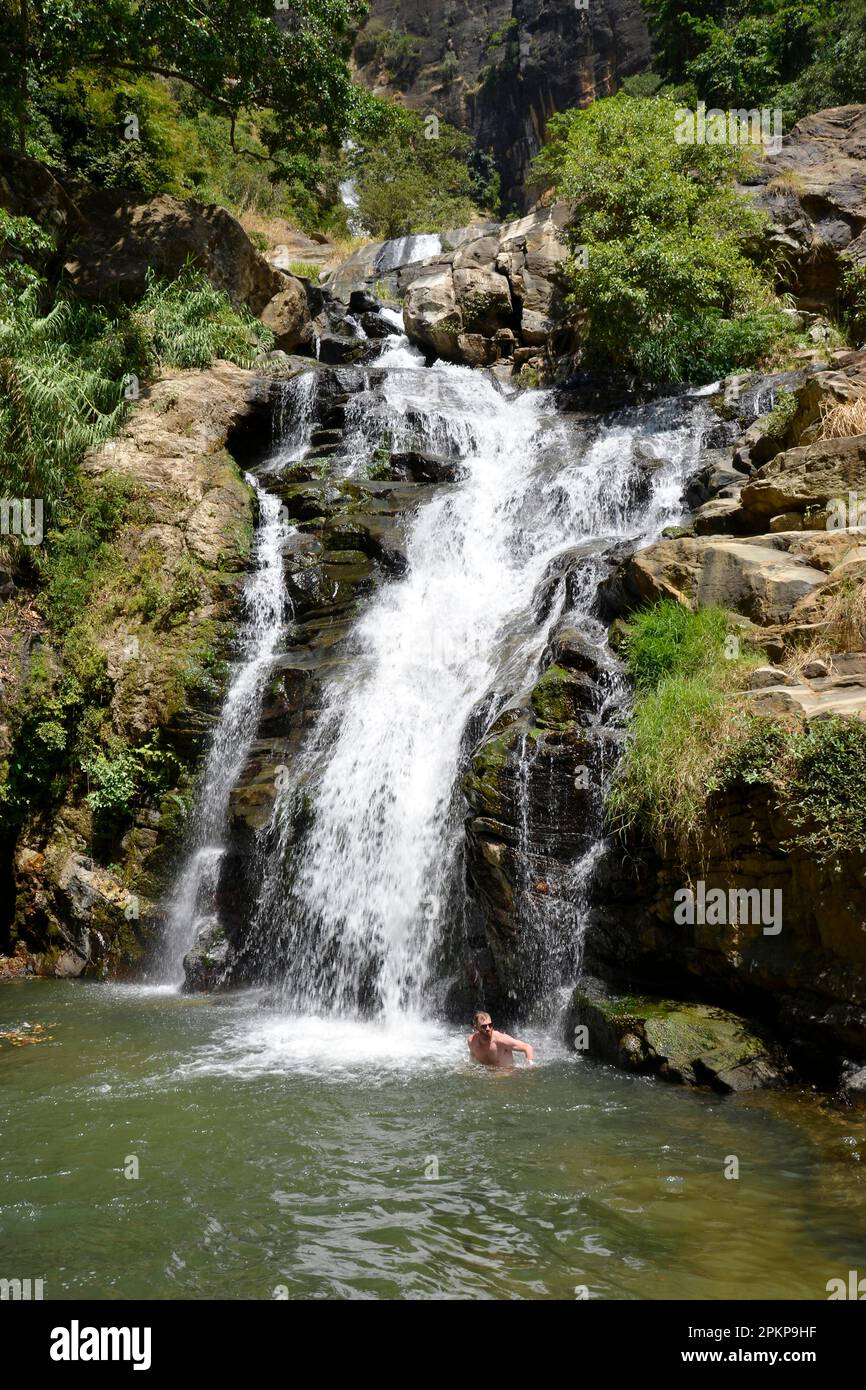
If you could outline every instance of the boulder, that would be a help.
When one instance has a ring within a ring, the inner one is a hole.
[[[165,278],[175,278],[188,261],[204,273],[215,287],[224,291],[235,308],[245,307],[258,317],[284,286],[284,277],[255,249],[238,221],[223,208],[161,194],[151,199],[124,191],[88,189],[77,200],[87,228],[67,243],[64,255],[64,272],[79,297],[98,303],[117,298],[132,303],[144,294],[148,269]]]
[[[463,330],[463,320],[457,301],[457,295],[450,269],[437,267],[414,281],[407,294],[403,309],[405,330],[410,339],[423,349],[431,350],[446,358],[458,357],[457,341]]]
[[[779,1047],[763,1038],[738,1014],[704,1003],[687,1003],[669,999],[615,994],[594,977],[584,977],[575,989],[568,1014],[567,1037],[573,1047],[592,1060],[609,1062],[626,1070],[654,1075],[667,1081],[694,1086],[708,1086],[725,1094],[783,1084],[791,1072]]]
[[[312,326],[307,295],[302,282],[290,276],[285,276],[281,287],[266,304],[260,316],[263,323],[272,330],[275,336],[275,349],[290,353],[299,347],[308,347],[312,337]]]
[[[780,453],[763,466],[745,485],[740,495],[742,527],[747,531],[762,530],[775,515],[787,513],[805,514],[825,510],[834,498],[847,506],[849,491],[866,497],[866,434],[852,437],[821,440]]]
[[[407,262],[398,273],[398,286],[404,297],[404,325],[410,340],[427,352],[470,365],[494,366],[506,361],[518,372],[537,349],[546,349],[563,319],[561,272],[568,253],[564,238],[570,212],[564,203],[558,203],[510,223],[477,225],[443,237],[426,261]],[[346,298],[375,281],[383,249],[395,243],[381,243],[357,253],[334,272],[328,288]],[[405,238],[407,243],[421,239]]]
[[[512,307],[509,283],[506,277],[488,267],[453,269],[453,285],[464,328],[467,332],[492,337],[500,327],[507,325],[512,316]]]
[[[184,958],[183,965],[185,978],[184,989],[187,993],[209,992],[221,983],[229,955],[229,944],[224,931],[218,923],[208,921],[197,933],[194,945]]]
[[[235,309],[245,308],[258,317],[268,312],[270,324],[278,334],[278,347],[289,349],[306,344],[311,338],[310,313],[303,283],[278,269],[256,250],[239,221],[224,208],[166,194],[150,197],[130,190],[102,189],[58,177],[38,161],[3,150],[0,154],[0,206],[13,214],[30,217],[53,234],[60,270],[78,297],[92,302],[137,301],[145,294],[148,272],[173,280],[188,262],[202,272],[216,288],[224,291]]]
[[[804,557],[791,555],[782,543],[786,537],[770,537],[742,539],[688,537],[664,540],[637,553],[626,562],[624,573],[625,590],[637,604],[672,598],[693,608],[717,605],[740,614],[761,626],[786,621],[797,602],[823,583],[823,574]]]

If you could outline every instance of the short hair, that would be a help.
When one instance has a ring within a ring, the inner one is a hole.
[[[474,1015],[473,1022],[476,1027],[482,1021],[488,1021],[492,1022],[491,1016],[488,1012],[482,1011],[477,1011]]]

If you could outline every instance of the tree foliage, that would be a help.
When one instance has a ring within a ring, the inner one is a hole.
[[[576,252],[569,269],[572,307],[587,312],[586,357],[658,381],[708,381],[756,361],[781,332],[782,321],[770,289],[769,276],[745,254],[761,223],[731,188],[734,178],[748,169],[749,151],[728,145],[678,144],[674,138],[676,103],[668,98],[639,99],[622,93],[582,111],[563,112],[550,121],[551,142],[540,154],[535,172],[574,205],[570,237]]]
[[[5,484],[12,496],[43,499],[48,512],[63,498],[81,455],[114,435],[127,409],[131,376],[147,381],[162,366],[203,367],[219,356],[249,367],[257,353],[273,346],[273,334],[249,314],[233,310],[226,296],[191,268],[167,285],[150,278],[146,294],[135,308],[111,312],[58,297],[48,309],[43,308],[39,276],[23,262],[9,258],[4,265],[0,239],[0,438]],[[40,230],[25,219],[0,219],[0,234],[20,245],[40,246]]]
[[[650,18],[657,68],[666,81],[679,85],[690,101],[700,99],[722,108],[761,105],[782,108],[791,120],[823,107],[866,100],[866,0],[642,0]]]
[[[227,118],[233,141],[242,115],[267,108],[275,115],[267,135],[268,153],[290,165],[292,160],[317,156],[323,146],[336,146],[354,126],[376,118],[376,104],[353,82],[347,65],[353,37],[363,11],[361,0],[292,0],[290,8],[265,0],[88,0],[0,0],[0,86],[16,95],[13,103],[21,135],[25,131],[30,109],[40,88],[77,70],[93,70],[112,77],[152,75],[184,81],[210,110]]]
[[[391,116],[391,129],[383,135],[380,127],[370,138],[356,141],[346,158],[358,201],[358,220],[368,233],[377,237],[392,237],[462,225],[498,201],[498,183],[492,169],[474,154],[472,138],[442,121],[429,122],[409,111],[394,106]]]

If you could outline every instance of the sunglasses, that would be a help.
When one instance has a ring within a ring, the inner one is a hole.
[[[479,1025],[479,1031],[492,1031],[493,1027],[492,1023],[483,1023]]]

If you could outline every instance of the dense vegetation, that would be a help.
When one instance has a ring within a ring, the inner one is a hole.
[[[575,252],[570,268],[570,296],[573,307],[588,314],[585,339],[587,360],[631,372],[649,380],[707,382],[756,362],[785,335],[786,325],[773,294],[771,268],[755,263],[749,253],[761,220],[733,190],[732,183],[749,168],[750,151],[738,146],[677,143],[674,137],[676,103],[667,97],[643,98],[624,94],[555,116],[550,122],[550,141],[536,161],[536,174],[572,203],[574,212],[570,235]]]
[[[347,60],[362,8],[353,0],[294,0],[291,8],[265,0],[208,0],[194,6],[163,0],[39,0],[37,7],[4,0],[0,6],[0,79],[7,120],[14,119],[22,149],[33,108],[39,111],[41,95],[79,69],[111,77],[152,74],[181,81],[200,99],[204,109],[227,118],[232,143],[239,118],[264,109],[272,114],[265,142],[274,161],[286,163],[306,156],[315,158],[323,145],[334,145],[347,135],[366,102],[366,94],[351,80]]]
[[[782,108],[789,120],[826,107],[866,100],[866,0],[643,0],[650,19],[658,71],[662,78],[678,87],[680,97],[690,105],[699,99],[719,108],[762,106]]]
[[[358,220],[373,237],[385,238],[464,225],[478,214],[479,207],[495,210],[498,203],[498,178],[475,155],[472,138],[440,120],[424,121],[416,114],[396,108],[391,133],[366,140],[359,139],[346,156],[358,200]]]
[[[674,601],[666,600],[634,614],[625,628],[624,649],[627,665],[636,687],[629,741],[611,790],[609,808],[614,822],[622,826],[640,825],[656,842],[670,843],[685,856],[694,846],[703,826],[708,794],[718,784],[717,765],[745,736],[748,720],[729,694],[743,683],[746,672],[758,663],[755,657],[740,655],[738,644],[728,641],[731,634],[727,613],[713,606],[693,612]]]
[[[253,317],[233,310],[224,294],[191,269],[166,285],[151,277],[144,297],[131,308],[88,306],[59,296],[43,308],[46,286],[22,253],[36,258],[44,248],[43,234],[33,223],[3,216],[0,264],[0,440],[6,487],[11,494],[44,500],[46,544],[29,550],[10,537],[3,542],[25,592],[34,590],[51,645],[32,656],[27,680],[5,713],[12,744],[0,766],[0,829],[6,829],[61,796],[72,780],[85,786],[97,835],[110,818],[114,839],[137,796],[167,794],[182,767],[176,752],[156,739],[132,748],[112,724],[107,709],[113,690],[99,638],[119,614],[132,614],[159,634],[166,710],[183,703],[193,683],[212,687],[218,661],[207,623],[179,644],[166,636],[201,599],[200,577],[193,559],[168,576],[157,551],[148,552],[132,573],[122,544],[125,528],[146,523],[149,515],[134,483],[110,474],[96,481],[80,474],[81,455],[115,434],[129,406],[128,384],[148,382],[163,366],[207,366],[218,356],[245,365],[272,345],[272,335]]]
[[[339,184],[350,176],[357,183],[367,231],[373,236],[422,230],[438,219],[462,221],[497,198],[495,179],[473,153],[471,140],[443,124],[431,141],[418,118],[374,97],[352,81],[346,60],[363,7],[355,0],[307,0],[288,9],[266,0],[209,0],[195,9],[163,0],[114,0],[110,5],[48,0],[32,13],[17,0],[0,0],[0,145],[15,146],[55,168],[101,186],[133,188],[149,195],[166,192],[221,204],[233,212],[285,218],[304,229],[346,236],[349,230]]]
[[[11,258],[0,272],[0,448],[4,461],[4,480],[12,495],[42,498],[49,516],[62,508],[82,453],[114,434],[127,408],[132,380],[148,381],[161,366],[207,366],[218,356],[249,366],[257,352],[271,348],[274,336],[250,315],[234,311],[223,293],[215,290],[203,276],[190,270],[168,285],[151,278],[144,298],[131,309],[88,306],[58,296],[46,311],[42,307],[44,285],[26,265]],[[34,223],[8,217],[0,220],[1,245],[8,251],[11,242],[41,244],[41,233]]]
[[[619,829],[641,829],[655,844],[669,848],[685,862],[700,854],[702,838],[711,827],[712,797],[728,787],[762,785],[782,809],[794,830],[782,848],[802,850],[819,861],[838,861],[844,854],[861,851],[866,839],[866,727],[858,721],[835,718],[815,721],[803,728],[790,728],[770,719],[751,715],[735,696],[760,658],[742,653],[725,611],[711,607],[694,612],[668,599],[635,613],[624,628],[623,653],[636,690],[629,741],[609,794],[608,810]]]

